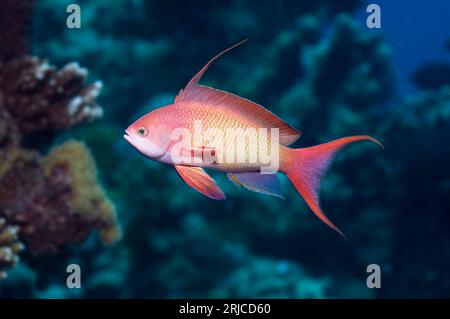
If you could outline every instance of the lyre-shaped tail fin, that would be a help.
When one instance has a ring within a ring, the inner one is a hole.
[[[323,222],[336,231],[345,238],[346,238],[342,231],[335,226],[322,211],[319,202],[319,188],[321,180],[331,163],[336,152],[346,145],[354,142],[366,140],[371,141],[383,147],[381,143],[370,136],[362,135],[341,138],[330,142],[310,147],[298,149],[292,149],[293,155],[289,168],[285,173],[316,216],[320,218]]]

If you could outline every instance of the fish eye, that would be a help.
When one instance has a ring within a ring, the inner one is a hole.
[[[146,136],[147,136],[148,132],[148,129],[147,128],[143,126],[144,127],[140,127],[137,131],[137,134],[143,137]]]

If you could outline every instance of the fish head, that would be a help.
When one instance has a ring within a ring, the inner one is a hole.
[[[150,112],[137,120],[128,127],[125,131],[124,138],[142,154],[153,159],[157,159],[163,156],[166,152],[170,143],[170,134],[167,134],[168,130],[165,124],[155,112]]]

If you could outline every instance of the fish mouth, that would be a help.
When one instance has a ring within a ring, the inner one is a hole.
[[[123,136],[125,140],[131,143],[131,137],[128,132],[128,130],[125,130],[125,134]]]

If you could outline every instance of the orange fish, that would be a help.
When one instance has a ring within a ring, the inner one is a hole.
[[[215,56],[197,73],[177,96],[172,104],[156,109],[141,117],[126,129],[124,138],[140,152],[151,159],[174,166],[181,177],[190,187],[213,199],[223,200],[226,196],[213,179],[205,172],[204,168],[226,172],[230,180],[239,187],[274,196],[282,197],[278,172],[286,174],[313,212],[325,223],[345,238],[344,234],[330,221],[322,211],[319,204],[318,193],[321,179],[331,163],[334,154],[340,149],[350,143],[367,140],[382,146],[380,142],[370,136],[364,135],[345,137],[326,143],[310,147],[295,149],[287,147],[301,136],[300,132],[260,105],[230,93],[197,84],[212,62],[225,53],[246,41],[246,39]]]

